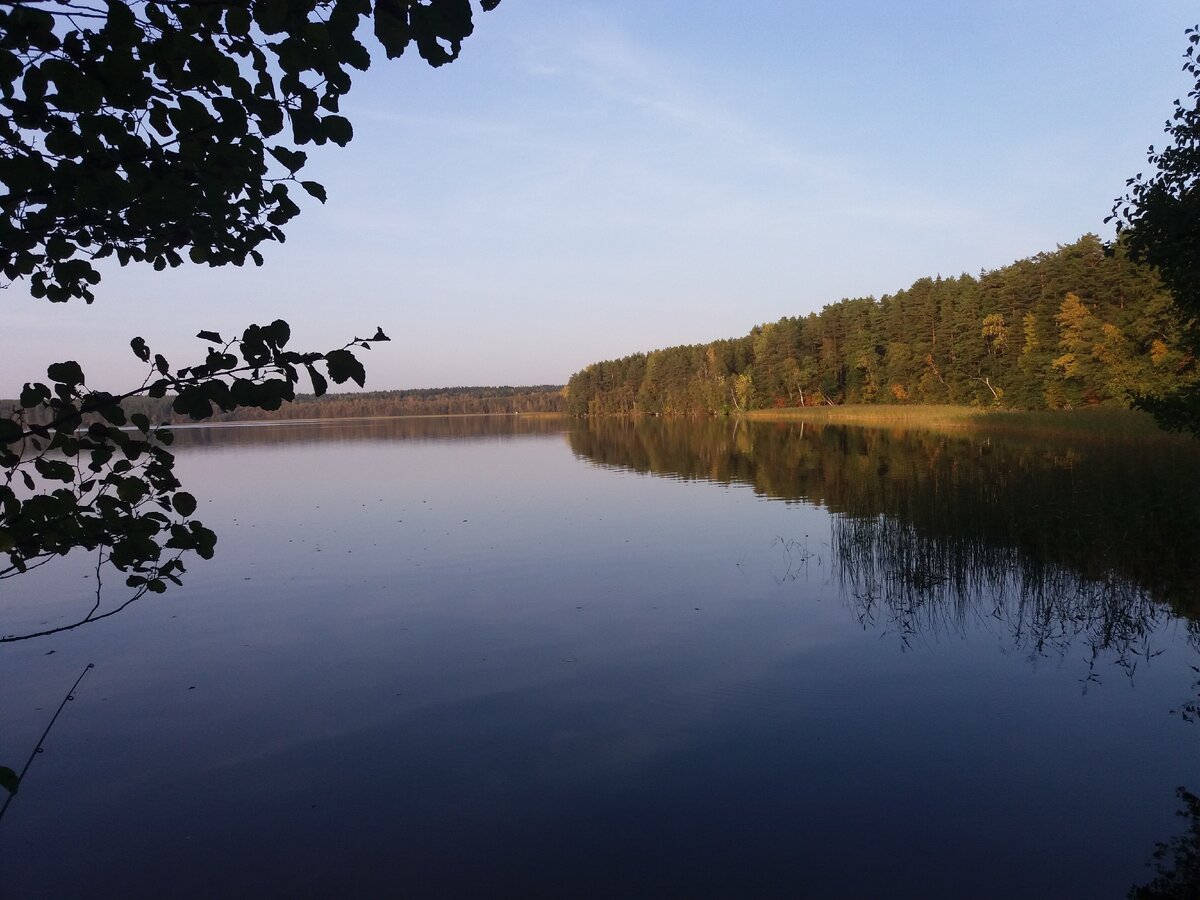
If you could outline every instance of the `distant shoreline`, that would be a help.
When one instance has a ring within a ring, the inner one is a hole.
[[[265,419],[267,418],[215,421],[201,421],[168,423],[167,427],[172,430],[178,430],[208,428],[238,428],[272,426],[289,426],[354,422],[420,419],[510,418],[537,419],[567,419],[567,414],[558,412],[517,412],[478,413],[414,414],[362,416],[332,416],[295,419]]]

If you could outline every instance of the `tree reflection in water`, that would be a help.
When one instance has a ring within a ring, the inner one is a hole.
[[[1107,437],[1068,438],[1036,433],[943,432],[784,424],[600,419],[575,422],[568,436],[575,454],[594,463],[677,478],[748,484],[763,497],[822,506],[830,512],[835,575],[853,613],[864,626],[896,632],[905,646],[945,634],[963,634],[981,624],[1001,633],[1032,660],[1085,646],[1084,686],[1099,680],[1100,663],[1115,663],[1128,677],[1159,652],[1154,642],[1175,622],[1182,624],[1189,646],[1200,650],[1200,502],[1200,445],[1190,440]],[[1200,799],[1183,787],[1177,789],[1190,830],[1158,846],[1153,859],[1158,876],[1129,894],[1136,898],[1200,897]],[[1200,717],[1199,681],[1179,713],[1190,722]],[[785,542],[785,551],[798,551],[801,545]]]
[[[822,506],[832,514],[835,555],[844,585],[867,622],[887,611],[911,629],[952,626],[980,614],[1011,622],[1019,646],[1037,650],[1061,649],[1068,636],[1093,635],[1099,647],[1130,644],[1173,614],[1189,620],[1200,618],[1200,517],[1200,485],[1193,476],[1200,464],[1200,445],[1188,440],[1069,439],[1036,434],[943,433],[760,422],[585,420],[574,423],[568,437],[576,454],[595,463],[677,478],[748,484],[766,498]]]
[[[1176,792],[1184,807],[1176,815],[1189,820],[1189,829],[1184,833],[1164,842],[1159,842],[1153,854],[1153,866],[1158,874],[1145,885],[1132,887],[1127,895],[1134,900],[1182,900],[1200,897],[1200,798],[1181,786]]]

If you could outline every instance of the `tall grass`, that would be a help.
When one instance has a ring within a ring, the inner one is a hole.
[[[1193,439],[1162,431],[1149,414],[1132,410],[1105,408],[1030,411],[985,409],[959,406],[907,405],[864,405],[853,405],[756,410],[744,414],[749,419],[763,421],[804,421],[816,424],[855,425],[916,430],[1003,433],[1052,436],[1175,441],[1189,441]]]

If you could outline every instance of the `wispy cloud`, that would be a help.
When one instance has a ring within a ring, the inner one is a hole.
[[[656,177],[668,192],[692,179],[694,191],[713,193],[712,180],[723,180],[731,193],[742,192],[739,208],[758,202],[764,218],[770,218],[791,199],[805,203],[809,216],[856,217],[904,225],[961,224],[970,214],[935,187],[899,181],[896,172],[872,171],[865,161],[875,148],[849,144],[831,154],[827,122],[805,121],[784,105],[763,100],[762,93],[776,88],[755,81],[752,73],[725,71],[641,42],[592,8],[578,7],[569,16],[524,35],[523,57],[542,61],[536,66],[541,76],[567,85],[596,103],[596,126],[610,151],[609,168],[635,169],[644,182]],[[595,138],[582,134],[574,138],[581,142]]]

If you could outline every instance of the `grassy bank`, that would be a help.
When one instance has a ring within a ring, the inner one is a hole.
[[[1139,411],[1105,408],[1047,411],[997,410],[955,406],[889,405],[845,405],[837,406],[774,409],[750,411],[744,415],[748,419],[762,421],[804,421],[816,424],[840,424],[912,430],[1005,432],[1119,439],[1124,438],[1144,440],[1193,441],[1192,438],[1167,433],[1159,429],[1151,416]]]

